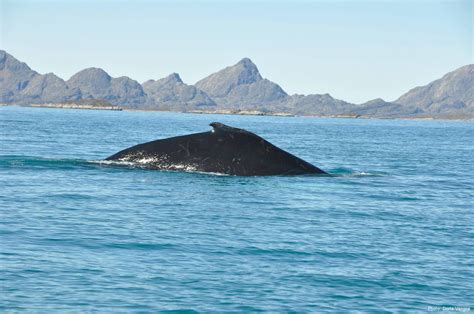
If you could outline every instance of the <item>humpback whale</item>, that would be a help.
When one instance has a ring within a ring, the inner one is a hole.
[[[111,161],[131,162],[142,165],[146,168],[164,170],[181,170],[217,173],[240,176],[298,175],[307,174],[327,174],[323,170],[277,147],[255,134],[243,129],[236,128],[217,122],[210,123],[212,131],[157,140],[141,144],[123,150],[105,159]]]

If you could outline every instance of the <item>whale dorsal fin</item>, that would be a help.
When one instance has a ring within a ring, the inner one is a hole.
[[[234,132],[243,133],[251,133],[247,131],[246,130],[232,127],[229,126],[219,122],[213,122],[209,125],[213,127],[213,132],[231,132],[236,133]]]

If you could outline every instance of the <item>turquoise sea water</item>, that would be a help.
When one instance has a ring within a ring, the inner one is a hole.
[[[261,311],[275,312],[372,311],[425,311],[442,306],[474,306],[474,243],[473,186],[474,124],[469,122],[326,119],[294,117],[266,117],[136,112],[124,112],[0,107],[0,310],[55,311],[96,311],[107,312],[189,310],[200,312],[238,312]],[[255,132],[275,144],[331,173],[333,177],[235,177],[196,173],[165,172],[102,164],[100,160],[128,146],[155,139],[210,130],[208,123],[218,121]]]

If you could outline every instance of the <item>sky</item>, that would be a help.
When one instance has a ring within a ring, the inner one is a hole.
[[[277,83],[289,94],[329,93],[334,97],[359,104],[377,97],[392,101],[415,86],[424,85],[461,66],[474,63],[474,0],[440,0],[303,1],[249,1],[207,1],[95,0],[0,0],[0,47],[40,73],[52,72],[65,79],[87,67],[101,67],[113,77],[126,75],[140,82],[150,79],[158,79],[174,72],[179,73],[185,83],[191,84],[208,75],[247,57],[255,63],[264,77]]]

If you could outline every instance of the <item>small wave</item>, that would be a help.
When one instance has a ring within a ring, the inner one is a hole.
[[[264,255],[285,256],[292,256],[296,255],[307,256],[311,256],[311,253],[287,248],[282,248],[266,249],[252,246],[250,247],[243,248],[238,250],[238,253],[244,255]]]
[[[387,174],[380,172],[371,172],[359,171],[348,168],[334,168],[336,169],[331,169],[327,171],[333,176],[338,177],[375,177],[384,176]]]
[[[100,165],[113,166],[118,166],[131,167],[135,167],[139,165],[139,164],[133,162],[125,161],[107,160],[92,160],[87,162]]]
[[[104,246],[108,248],[118,249],[131,250],[149,250],[147,251],[155,250],[173,249],[176,246],[172,244],[162,243],[111,243],[109,244],[105,244]]]
[[[50,158],[47,158],[32,156],[0,156],[0,165],[6,165],[12,167],[26,167],[30,166],[35,167],[50,167],[57,166],[55,167],[82,166],[89,164],[86,160],[78,159]]]
[[[220,176],[235,177],[233,176],[228,174],[222,173],[212,172],[196,171],[186,171],[186,172],[199,174],[203,175],[216,176]]]
[[[213,176],[227,176],[232,177],[232,175],[223,173],[199,171],[193,165],[185,165],[175,164],[167,166],[162,169],[158,169],[154,166],[150,166],[147,162],[142,161],[138,162],[110,160],[91,160],[64,158],[48,158],[33,156],[24,156],[8,155],[6,156],[0,156],[0,166],[13,167],[11,168],[20,167],[58,168],[63,169],[67,168],[82,167],[90,168],[100,166],[98,167],[106,166],[132,169],[155,170],[170,172],[182,172]],[[372,172],[358,171],[348,168],[336,168],[328,170],[329,176],[334,177],[373,177],[384,176],[387,174],[380,172]]]
[[[155,164],[151,164],[143,160],[136,161],[130,162],[132,161],[110,160],[93,160],[88,162],[95,164],[108,166],[125,167],[129,168],[150,169],[164,171],[169,171],[192,172],[199,172],[193,166],[187,165],[176,164],[170,165],[163,165],[163,168],[158,168]]]
[[[0,156],[0,167],[11,168],[24,168],[47,169],[57,170],[78,169],[82,168],[85,169],[96,169],[104,164],[107,165],[112,163],[107,161],[101,160],[93,160],[91,161],[83,159],[61,158],[48,158],[33,156],[23,156],[9,155],[7,156]],[[122,166],[130,167],[132,164],[124,166],[122,162]]]
[[[223,173],[211,172],[207,172],[196,170],[195,167],[183,165],[175,165],[171,168],[170,166],[168,169],[157,169],[146,164],[147,163],[141,162],[120,161],[114,160],[93,160],[88,162],[100,165],[122,167],[131,168],[135,168],[149,170],[151,169],[166,172],[178,172],[193,173],[212,176],[231,176]]]

